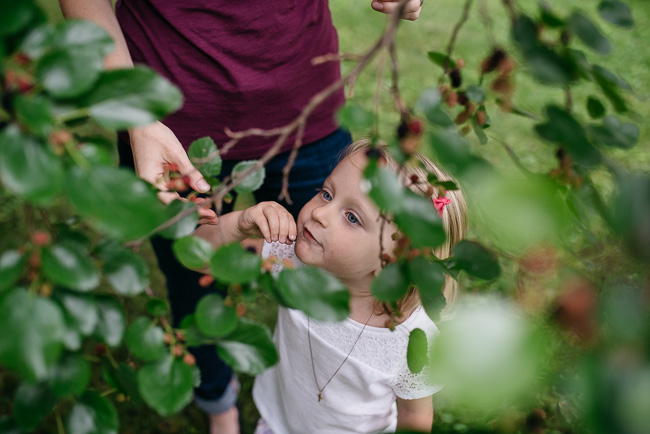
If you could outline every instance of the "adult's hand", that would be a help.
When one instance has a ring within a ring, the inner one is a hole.
[[[189,186],[199,192],[206,192],[211,188],[199,171],[192,165],[183,147],[171,130],[159,121],[148,125],[134,128],[129,131],[136,173],[143,179],[155,185],[164,191],[166,187],[160,183],[169,164],[175,164],[182,175],[186,175],[189,179]],[[217,217],[215,212],[199,203],[199,224],[217,224]],[[179,198],[179,194],[172,192],[158,194],[163,202],[167,203]]]
[[[405,6],[401,17],[402,19],[414,21],[418,18],[421,10],[422,4],[422,0],[409,0]],[[376,11],[388,14],[393,13],[399,6],[399,0],[372,0],[371,7]]]

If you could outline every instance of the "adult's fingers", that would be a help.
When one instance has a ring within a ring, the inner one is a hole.
[[[175,161],[171,161],[172,163],[176,163],[181,174],[188,177],[189,182],[189,186],[193,189],[199,192],[209,192],[210,186],[201,174],[200,171],[193,166],[185,152],[175,152],[173,158]]]
[[[401,18],[407,20],[415,21],[419,16],[422,4],[420,0],[410,0],[405,6],[402,12]],[[372,0],[371,7],[375,10],[387,14],[393,14],[399,7],[399,1],[395,0]]]

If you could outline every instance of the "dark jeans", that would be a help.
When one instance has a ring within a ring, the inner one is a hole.
[[[289,188],[292,205],[280,201],[297,219],[299,211],[316,193],[338,162],[341,152],[352,141],[349,132],[339,129],[321,140],[302,146],[290,174],[289,181]],[[198,301],[205,295],[216,290],[199,286],[198,281],[201,275],[182,266],[176,259],[171,248],[173,241],[160,237],[152,237],[151,242],[158,260],[159,267],[166,277],[167,281],[168,296],[171,308],[174,326],[177,327],[185,316],[194,313]],[[224,393],[232,377],[232,369],[218,357],[214,345],[190,348],[196,358],[197,364],[201,372],[201,384],[195,391],[196,395],[206,400],[216,400]],[[266,166],[266,175],[263,186],[254,193],[256,201],[277,201],[282,185],[282,170],[288,159],[290,152],[284,152],[273,158]],[[118,141],[120,165],[133,168],[133,158],[130,146],[124,142]],[[223,162],[221,177],[227,176],[238,161],[227,160]],[[232,206],[224,203],[223,213],[231,211]]]

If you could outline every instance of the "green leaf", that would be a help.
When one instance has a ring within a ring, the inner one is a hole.
[[[442,244],[446,239],[446,235],[442,225],[442,221],[438,215],[431,201],[414,193],[409,190],[404,190],[405,194],[403,204],[403,209],[399,212],[395,214],[394,219],[401,231],[407,235],[415,247],[436,247]]]
[[[14,34],[18,32],[31,22],[36,12],[36,8],[33,0],[28,0],[14,1],[6,0],[2,2],[2,14],[0,14],[0,36],[5,36]]]
[[[44,53],[50,47],[56,33],[55,26],[51,23],[46,23],[31,30],[23,40],[19,50],[23,52],[33,59],[39,59]]]
[[[471,124],[474,132],[479,140],[480,144],[484,145],[488,142],[488,138],[484,131],[483,132],[484,126],[479,125],[477,121],[475,114],[471,119]]]
[[[546,110],[548,119],[548,123],[535,125],[535,129],[541,137],[552,142],[559,143],[565,146],[579,164],[589,166],[597,164],[600,160],[600,155],[598,151],[589,141],[585,131],[581,124],[567,111],[557,106],[547,106]]]
[[[219,337],[227,335],[237,327],[238,319],[236,311],[230,307],[224,306],[222,297],[216,294],[209,294],[201,298],[197,305],[194,317],[195,322],[201,332],[207,336],[215,337]]]
[[[429,134],[429,138],[431,146],[435,153],[440,163],[451,173],[457,176],[470,167],[474,160],[469,148],[469,145],[463,137],[459,135],[457,131],[446,130],[444,131],[434,131]]]
[[[135,369],[126,363],[121,363],[115,368],[108,362],[102,364],[102,373],[107,383],[119,391],[130,397],[133,402],[138,406],[142,404],[142,398],[139,391],[137,381],[137,373]]]
[[[592,96],[590,96],[587,101],[587,110],[590,117],[594,119],[599,119],[604,115],[606,111],[603,105],[600,100]]]
[[[54,394],[59,397],[81,394],[85,390],[89,383],[90,377],[90,365],[80,354],[65,354],[59,361],[52,371],[48,381],[49,386]]]
[[[128,347],[135,357],[145,362],[158,360],[166,354],[166,347],[164,341],[164,332],[160,327],[156,326],[146,317],[139,317],[131,324],[127,330],[126,337],[126,342]]]
[[[96,297],[98,320],[93,335],[111,347],[117,347],[120,343],[124,334],[125,324],[125,319],[122,307],[117,300],[109,296]]]
[[[482,104],[485,100],[486,97],[484,89],[478,85],[471,85],[466,88],[465,94],[469,100],[477,104]]]
[[[213,342],[213,338],[209,337],[205,335],[199,330],[195,320],[195,314],[190,314],[185,317],[181,322],[180,327],[184,335],[185,341],[188,346],[199,346],[204,344],[207,342]]]
[[[66,182],[68,197],[80,214],[85,217],[102,232],[108,235],[120,238],[131,239],[141,237],[151,232],[164,221],[163,206],[152,187],[129,170],[110,167],[94,167],[92,171],[86,171],[76,166],[70,171]]]
[[[425,89],[421,94],[417,104],[418,109],[424,113],[429,123],[433,125],[445,127],[454,125],[454,121],[443,108],[441,104],[442,98],[438,89],[432,88],[434,89]]]
[[[394,213],[401,210],[404,196],[404,189],[398,179],[396,174],[392,171],[379,166],[376,161],[370,161],[367,166],[364,172],[364,176],[370,181],[371,187],[368,195],[377,205],[381,210],[385,210]]]
[[[10,288],[18,279],[23,273],[27,259],[27,255],[22,255],[16,250],[7,250],[0,257],[0,292]]]
[[[290,307],[301,310],[314,319],[333,322],[345,319],[349,313],[349,293],[343,284],[336,278],[320,268],[306,266],[293,270],[283,269],[278,276],[278,290],[282,298]]]
[[[632,28],[634,25],[634,20],[629,6],[624,2],[617,0],[604,0],[599,3],[598,9],[600,16],[605,20],[615,25],[625,28]]]
[[[246,251],[242,245],[238,243],[232,243],[219,248],[212,257],[210,263],[211,270],[215,278],[224,283],[246,283],[258,278],[261,273],[261,258],[253,253]]]
[[[604,145],[626,149],[630,149],[635,146],[638,141],[640,133],[638,126],[632,123],[623,123],[613,115],[609,115],[604,118],[601,125],[591,125],[586,128],[591,138],[596,142]]]
[[[18,95],[14,101],[15,105],[16,114],[19,122],[27,127],[31,133],[42,138],[47,138],[53,129],[52,105],[50,101],[41,95]]]
[[[382,269],[379,275],[374,278],[371,285],[371,292],[376,299],[383,302],[394,302],[405,296],[410,286],[408,277],[398,263],[391,263]]]
[[[191,402],[193,395],[193,375],[191,367],[180,360],[170,356],[151,364],[146,365],[137,373],[137,380],[140,393],[145,402],[162,416],[168,416],[178,412]]]
[[[91,21],[70,19],[59,23],[56,28],[56,33],[51,44],[55,48],[78,48],[89,49],[95,51],[102,57],[108,54],[113,50],[114,44],[110,35],[101,27]]]
[[[424,331],[416,327],[410,334],[407,351],[407,361],[409,369],[412,373],[419,373],[428,362],[428,344],[426,335]]]
[[[525,14],[521,14],[515,18],[517,19],[512,27],[512,33],[511,37],[515,43],[521,46],[522,51],[526,52],[538,46],[537,27],[535,21]]]
[[[183,266],[192,269],[199,269],[207,265],[214,252],[209,242],[200,238],[192,236],[177,239],[173,244],[172,248],[176,257]]]
[[[103,68],[102,55],[90,47],[80,47],[58,49],[47,53],[38,60],[36,67],[36,76],[38,80],[52,97],[59,99],[67,99],[77,97],[90,90],[97,81]]]
[[[64,172],[60,159],[55,156],[42,144],[29,137],[23,135],[16,126],[12,125],[0,133],[0,178],[6,188],[19,196],[40,204],[48,204],[61,190]]]
[[[111,403],[107,399],[92,391],[87,391],[79,398],[66,419],[66,431],[75,434],[117,434],[119,427],[119,422],[117,412]]]
[[[569,30],[579,37],[582,42],[593,50],[601,54],[608,54],[611,50],[611,46],[608,40],[589,19],[583,14],[579,12],[574,12],[569,18],[568,24]]]
[[[18,388],[14,400],[14,417],[19,427],[24,431],[30,432],[37,428],[42,420],[53,408],[56,403],[56,398],[45,384],[33,384],[22,383]]]
[[[565,25],[564,20],[557,16],[548,3],[544,0],[539,2],[541,18],[545,25],[549,27],[554,28],[560,27]]]
[[[530,71],[536,79],[542,83],[551,84],[565,85],[575,80],[578,76],[578,68],[572,57],[564,53],[559,53],[545,46],[540,45],[524,53],[525,59]]]
[[[218,341],[216,345],[219,356],[235,370],[241,372],[251,375],[255,375],[259,374],[267,368],[277,363],[278,359],[277,351],[273,342],[269,331],[264,325],[242,318],[239,322],[237,329],[224,339]]]
[[[439,90],[436,88],[428,88],[423,90],[421,94],[416,105],[419,110],[425,113],[427,113],[440,107],[442,101],[442,97]]]
[[[373,113],[369,111],[357,104],[353,103],[348,103],[338,111],[337,116],[338,123],[346,128],[361,131],[368,131],[372,126],[375,119]]]
[[[264,181],[265,177],[265,168],[261,167],[250,174],[240,183],[234,188],[237,193],[250,193],[260,188]],[[232,170],[232,175],[233,179],[238,179],[239,175],[240,174],[248,170],[256,164],[258,160],[250,160],[246,161],[241,161],[234,166]]]
[[[69,243],[63,243],[45,247],[42,252],[42,270],[45,276],[57,284],[65,287],[83,292],[89,291],[97,287],[100,281],[100,275],[97,267],[91,258],[89,252],[84,248],[77,244]]]
[[[621,95],[619,89],[622,89],[630,91],[631,89],[630,85],[608,69],[599,65],[593,65],[591,71],[596,82],[600,87],[606,97],[618,113],[623,113],[627,111],[627,105],[624,98]]]
[[[406,263],[407,267],[409,279],[417,288],[422,304],[430,318],[437,320],[441,311],[446,305],[446,300],[443,294],[443,287],[445,283],[445,275],[443,272],[443,268],[440,264],[432,262],[420,256]]]
[[[89,115],[103,127],[114,130],[126,129],[134,126],[149,124],[178,109],[182,103],[182,96],[179,90],[167,80],[150,69],[142,66],[138,66],[132,69],[112,70],[102,72],[95,86],[88,96],[84,105],[89,108]]]
[[[136,295],[145,290],[149,283],[147,266],[142,257],[116,243],[109,248],[100,249],[97,254],[104,262],[103,270],[106,278],[116,292],[122,295]]]
[[[430,61],[442,68],[446,68],[448,70],[456,69],[456,65],[455,61],[445,54],[438,52],[430,51],[426,53]]]
[[[103,146],[97,143],[86,141],[81,143],[78,148],[81,155],[89,162],[91,166],[115,166],[116,161],[113,155]]]
[[[175,200],[167,206],[164,212],[166,222],[189,209],[195,210],[158,234],[164,237],[174,239],[191,235],[196,228],[198,221],[198,214],[197,207],[193,202],[177,200]]]
[[[58,290],[55,294],[55,299],[62,307],[68,324],[82,335],[87,336],[93,332],[98,322],[98,314],[96,301],[93,296]]]
[[[5,294],[0,300],[0,330],[8,331],[0,341],[0,364],[15,371],[28,381],[34,381],[44,379],[55,364],[62,350],[62,342],[65,325],[60,308],[50,300],[34,296],[21,289],[15,289]]]
[[[486,280],[492,280],[500,275],[500,268],[498,260],[496,256],[478,243],[473,241],[463,240],[454,247],[452,254],[456,269],[464,270],[469,274],[475,277]]]
[[[0,433],[5,434],[21,434],[22,432],[15,422],[14,418],[7,416],[0,416]],[[0,48],[0,55],[2,50],[1,48]],[[0,43],[0,47],[3,46]]]
[[[162,299],[156,298],[152,298],[147,301],[146,306],[147,310],[151,315],[156,316],[163,316],[167,314],[169,310],[166,301]]]
[[[193,141],[188,150],[188,155],[194,167],[198,169],[204,177],[215,177],[221,173],[222,160],[217,147],[213,140],[209,137],[204,137]],[[211,158],[207,161],[199,162],[209,157]]]

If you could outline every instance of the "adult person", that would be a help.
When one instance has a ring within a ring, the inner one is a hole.
[[[192,141],[203,136],[211,136],[219,146],[226,142],[225,127],[238,132],[252,127],[267,128],[282,126],[293,120],[312,96],[341,77],[338,62],[328,62],[315,66],[310,63],[315,56],[338,52],[338,38],[332,23],[327,0],[277,0],[273,2],[258,0],[117,0],[114,12],[111,0],[59,0],[65,17],[91,20],[107,30],[115,42],[115,48],[105,59],[105,68],[126,68],[145,63],[179,87],[185,96],[181,110],[158,122],[129,130],[118,145],[122,165],[132,165],[139,177],[155,184],[170,164],[175,164],[181,173],[189,175],[190,188],[205,193],[210,187],[186,156],[186,150]],[[292,205],[284,204],[295,216],[333,168],[340,150],[351,142],[350,134],[335,125],[334,114],[345,98],[341,89],[318,107],[308,119],[301,149],[289,179]],[[195,391],[196,404],[210,415],[211,433],[238,433],[237,388],[231,369],[218,358],[212,346],[193,349],[203,382]],[[208,291],[198,285],[199,275],[180,266],[172,254],[169,241],[156,237],[152,242],[161,268],[167,279],[168,293],[175,327],[187,315],[193,313],[197,302]],[[291,136],[278,155],[266,165],[266,182],[256,193],[256,200],[277,200],[281,185],[282,174],[293,140]],[[238,161],[258,158],[272,145],[274,138],[252,137],[243,140],[223,157],[222,176],[227,175]],[[378,12],[391,13],[399,6],[397,0],[373,0],[370,6]],[[415,21],[420,13],[421,0],[409,0],[402,18]],[[217,217],[213,210],[201,209],[199,224],[217,224]],[[174,195],[170,193],[162,200],[171,200]]]

